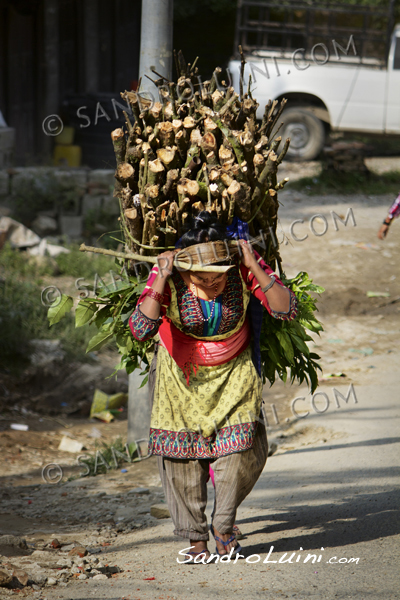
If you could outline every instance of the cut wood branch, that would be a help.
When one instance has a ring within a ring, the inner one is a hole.
[[[135,183],[134,174],[135,176],[135,171],[132,165],[126,162],[123,162],[118,165],[115,175],[116,179],[124,186],[128,184],[132,187]]]
[[[165,169],[160,159],[158,158],[155,160],[149,161],[148,166],[148,171],[147,182],[149,185],[153,185],[158,184],[162,182],[164,177]]]
[[[163,147],[172,146],[174,143],[174,129],[171,122],[167,121],[158,123],[159,132],[159,136]]]
[[[177,147],[173,147],[163,148],[157,150],[157,156],[167,170],[174,169],[179,165],[180,161],[179,155]]]
[[[121,163],[125,162],[126,145],[126,141],[124,132],[122,128],[114,130],[111,134],[112,143],[113,143],[117,166]]]

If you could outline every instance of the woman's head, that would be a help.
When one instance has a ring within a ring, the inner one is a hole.
[[[202,211],[197,216],[193,218],[190,224],[190,229],[186,231],[177,243],[177,247],[182,249],[191,246],[212,241],[223,241],[228,239],[226,232],[225,226],[221,225],[218,221],[215,214],[206,211]]]
[[[190,227],[180,239],[176,245],[177,248],[183,251],[188,247],[200,244],[205,244],[209,242],[225,241],[228,240],[225,226],[221,225],[217,219],[215,213],[211,213],[206,211],[202,211],[195,217],[191,219]],[[216,285],[226,279],[226,272],[198,272],[194,269],[189,272],[192,283],[208,288]],[[211,263],[216,266],[228,266],[231,262],[231,258],[227,258],[220,261]],[[208,255],[201,258],[207,263]]]

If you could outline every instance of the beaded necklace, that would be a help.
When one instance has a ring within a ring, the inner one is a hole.
[[[197,305],[199,309],[199,315],[202,321],[205,322],[209,322],[212,318],[215,306],[215,301],[216,303],[218,285],[215,286],[215,292],[212,306],[209,317],[207,318],[204,317],[203,311],[199,302],[196,285],[192,282],[192,290],[191,290],[193,294],[196,298],[197,300]]]

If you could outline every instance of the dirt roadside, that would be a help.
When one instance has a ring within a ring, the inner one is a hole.
[[[56,450],[63,434],[76,439],[90,452],[102,442],[110,443],[117,437],[126,435],[126,415],[110,424],[91,421],[86,417],[45,417],[20,411],[0,419],[1,479],[0,535],[22,536],[27,542],[26,548],[4,544],[0,548],[0,561],[29,571],[29,561],[39,565],[55,583],[42,588],[39,580],[32,586],[22,587],[18,595],[35,598],[80,598],[77,586],[85,566],[69,565],[64,553],[48,546],[55,537],[62,544],[77,542],[89,550],[88,556],[98,558],[100,563],[119,566],[121,573],[107,574],[106,578],[123,579],[152,577],[152,569],[159,559],[158,549],[145,545],[149,535],[164,544],[163,561],[177,548],[170,521],[159,520],[151,515],[151,505],[163,503],[163,495],[154,459],[124,466],[103,475],[66,481],[76,468],[76,456]],[[400,350],[400,298],[398,258],[400,249],[399,222],[394,223],[387,239],[383,243],[377,239],[376,233],[391,201],[392,197],[339,196],[309,197],[298,192],[286,191],[280,194],[281,248],[286,275],[291,276],[305,269],[317,283],[326,289],[319,303],[320,315],[326,329],[311,347],[321,355],[323,370],[321,381],[332,390],[330,411],[333,405],[333,387],[343,386],[380,385],[386,373],[398,365]],[[270,439],[278,445],[276,456],[298,449],[329,443],[341,436],[341,432],[331,430],[316,419],[302,422],[294,415],[291,404],[295,397],[306,398],[297,404],[298,410],[323,410],[324,398],[316,398],[313,409],[305,386],[292,388],[280,382],[264,392]],[[65,467],[65,478],[55,486],[44,483],[41,476],[42,467],[49,463],[59,463]],[[29,423],[29,432],[19,432],[8,429],[11,422]],[[179,598],[162,585],[157,594],[161,598]],[[16,592],[0,587],[0,598],[12,597]],[[135,557],[138,551],[143,560],[139,570]],[[92,587],[90,593],[100,596],[100,589]],[[140,591],[126,597],[141,598]],[[353,216],[343,222],[351,209]],[[368,297],[367,292],[374,292],[378,296]]]

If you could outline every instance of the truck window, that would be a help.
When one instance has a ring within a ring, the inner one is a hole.
[[[395,69],[400,70],[400,37],[398,37],[397,36],[396,41],[394,56],[393,69]]]

